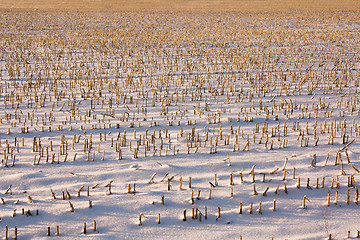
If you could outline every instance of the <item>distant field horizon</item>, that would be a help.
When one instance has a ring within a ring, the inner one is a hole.
[[[13,0],[8,1],[0,0],[0,9],[20,9],[59,10],[66,10],[87,11],[91,10],[108,11],[143,12],[184,12],[188,11],[205,12],[265,12],[294,11],[298,10],[303,11],[360,11],[360,1],[354,0],[304,0],[300,1],[292,0],[238,0],[176,0],[172,1],[168,0],[93,0],[78,0],[75,2],[68,0],[57,1],[45,0],[21,0],[17,1]]]

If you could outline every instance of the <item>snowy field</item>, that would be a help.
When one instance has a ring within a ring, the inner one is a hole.
[[[139,13],[24,11],[1,11],[0,22],[0,155],[0,237],[14,238],[16,230],[18,239],[324,239],[358,238],[360,208],[358,204],[360,175],[360,99],[360,20],[358,12],[344,12],[232,13]]]

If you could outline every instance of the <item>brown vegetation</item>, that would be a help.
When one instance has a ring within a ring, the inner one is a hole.
[[[69,0],[58,1],[44,0],[21,0],[17,1],[13,0],[8,1],[0,0],[0,9],[28,9],[61,10],[78,10],[125,11],[156,12],[179,12],[187,11],[214,12],[231,12],[235,11],[246,12],[258,12],[260,11],[273,12],[294,10],[317,11],[360,11],[360,3],[356,0],[268,0],[173,0],[86,0],[79,0],[75,1]]]

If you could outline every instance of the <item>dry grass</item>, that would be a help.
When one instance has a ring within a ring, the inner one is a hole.
[[[56,1],[48,0],[0,0],[0,9],[22,9],[71,10],[83,10],[120,11],[160,12],[175,11],[175,12],[190,11],[230,12],[232,11],[249,12],[269,11],[273,12],[298,10],[313,11],[360,11],[360,1],[356,0],[268,0],[79,0],[75,1],[69,0]]]

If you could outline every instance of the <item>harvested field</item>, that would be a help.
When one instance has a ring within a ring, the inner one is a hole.
[[[360,34],[359,1],[247,1],[106,1],[78,1],[74,6],[70,1],[52,2],[40,1],[0,1],[0,110],[0,238],[47,239],[54,236],[63,239],[191,239],[338,239],[359,237],[358,187],[360,168],[359,126]]]

